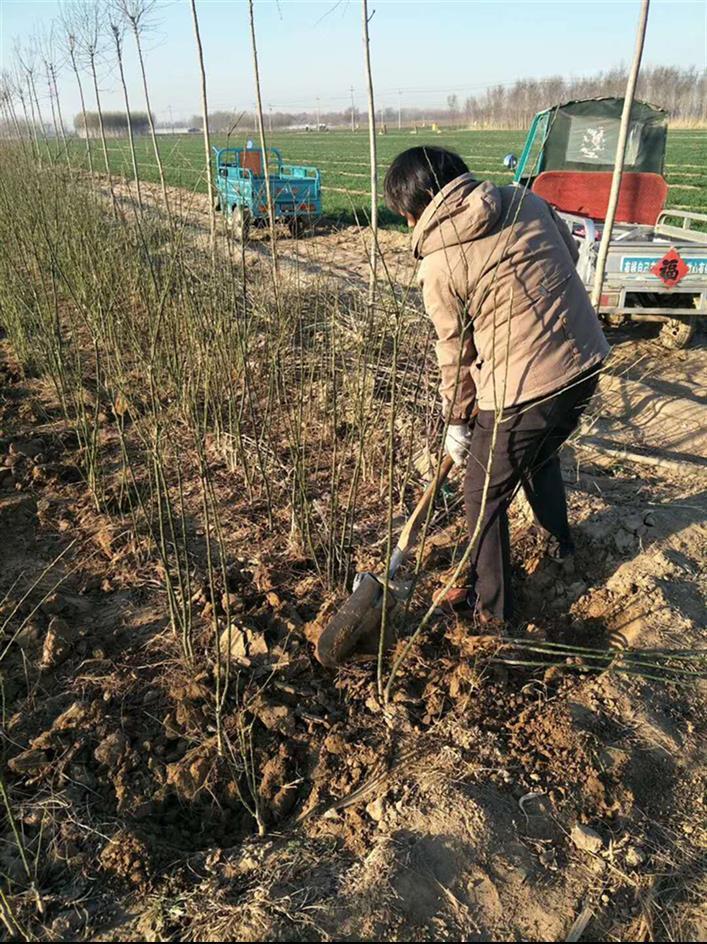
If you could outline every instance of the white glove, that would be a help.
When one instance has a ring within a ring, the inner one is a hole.
[[[457,466],[466,466],[472,438],[468,425],[466,423],[457,425],[448,425],[445,441],[445,451],[450,455]]]

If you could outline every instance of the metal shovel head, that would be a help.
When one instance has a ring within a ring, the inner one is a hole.
[[[331,619],[322,632],[316,644],[315,655],[319,662],[327,668],[337,668],[354,649],[359,641],[378,627],[381,621],[383,597],[383,586],[371,573],[364,573],[358,582],[355,590]]]

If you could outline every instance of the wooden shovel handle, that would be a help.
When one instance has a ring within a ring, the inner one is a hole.
[[[429,505],[441,484],[445,481],[454,465],[454,461],[451,456],[445,455],[439,468],[436,478],[429,484],[403,528],[397,543],[397,550],[406,556],[416,541],[418,533],[426,516]]]

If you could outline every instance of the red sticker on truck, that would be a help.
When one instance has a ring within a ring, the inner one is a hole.
[[[671,248],[662,259],[657,262],[650,270],[653,274],[660,278],[667,287],[671,288],[678,284],[690,270],[689,267],[675,249]]]

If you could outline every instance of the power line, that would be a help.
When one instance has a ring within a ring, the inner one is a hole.
[[[495,88],[511,89],[520,81],[535,82],[540,83],[556,77],[548,76],[542,78],[521,80],[517,78],[510,80],[489,82],[466,86],[455,86],[428,88],[417,86],[385,88],[377,92],[377,97],[380,101],[389,96],[397,101],[402,94],[424,96],[483,91]],[[297,106],[312,110],[312,100],[326,103],[337,103],[349,101],[355,109],[355,88],[351,86],[348,93],[324,96],[318,95],[304,98],[273,100],[273,108],[279,108]],[[233,108],[215,105],[213,110],[238,110],[237,106]]]

